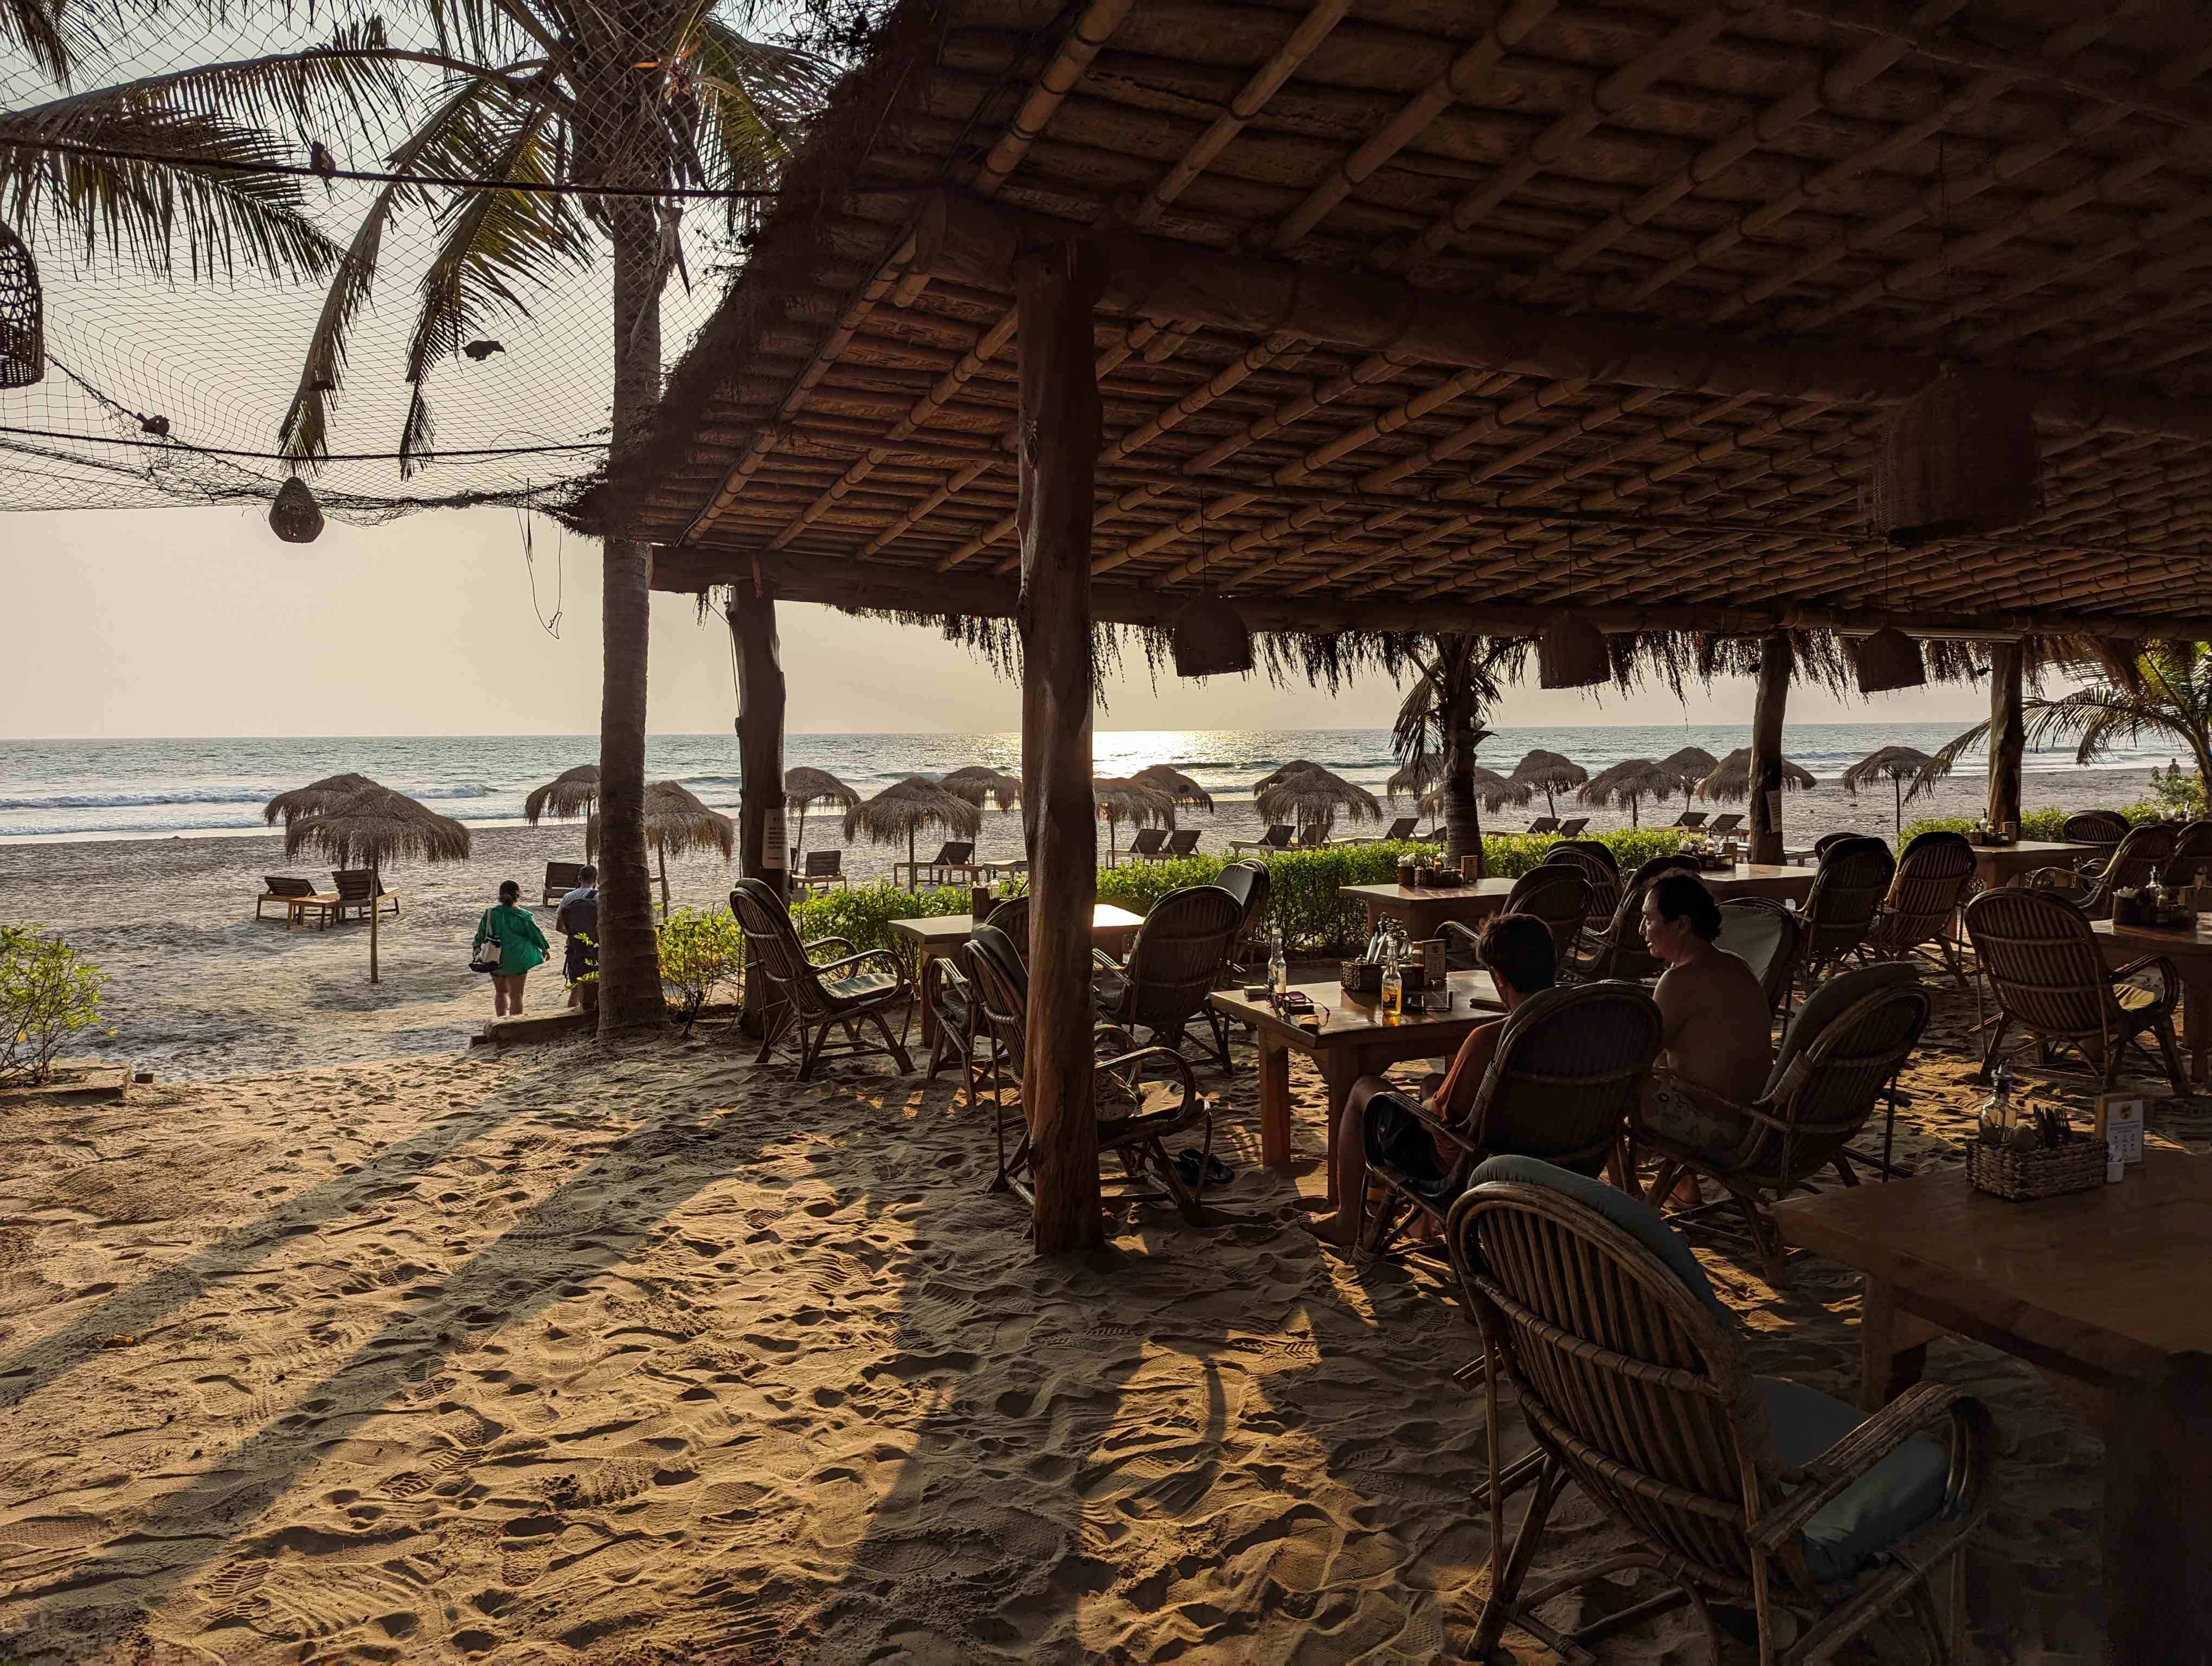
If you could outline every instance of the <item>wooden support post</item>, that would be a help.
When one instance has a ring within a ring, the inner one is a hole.
[[[734,653],[739,706],[736,721],[741,776],[738,854],[740,874],[765,882],[780,897],[787,896],[788,852],[786,842],[782,746],[787,689],[779,659],[774,598],[742,579],[732,587],[726,613]],[[760,980],[749,975],[744,984],[744,1027],[756,1034],[763,1020]]]
[[[1751,859],[1754,863],[1779,864],[1784,859],[1783,823],[1780,810],[1783,789],[1783,734],[1788,690],[1794,666],[1794,653],[1787,632],[1773,631],[1762,639],[1761,663],[1755,700],[1749,769]]]
[[[1024,800],[1030,849],[1030,971],[1022,1098],[1031,1140],[1036,1250],[1043,1256],[1091,1249],[1103,1243],[1092,1085],[1091,922],[1096,893],[1096,817],[1091,787],[1094,684],[1090,583],[1093,486],[1103,422],[1094,371],[1092,308],[1101,280],[1071,243],[1024,249],[1013,262],[1018,321],[1020,593],[1017,615],[1023,646]]]
[[[2017,642],[1990,645],[1990,714],[1988,745],[1987,819],[1994,828],[2021,819],[2024,739],[2022,704],[2022,646]]]

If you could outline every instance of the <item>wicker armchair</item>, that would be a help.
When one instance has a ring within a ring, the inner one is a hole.
[[[1541,920],[1553,936],[1558,963],[1564,967],[1579,944],[1590,909],[1590,888],[1580,872],[1569,864],[1544,864],[1528,871],[1515,882],[1500,913],[1528,915]],[[1479,931],[1459,921],[1446,921],[1440,929],[1448,947],[1472,955],[1480,941]]]
[[[2053,892],[2090,920],[2110,918],[2114,891],[2154,884],[2160,869],[2173,854],[2178,841],[2177,830],[2169,824],[2154,824],[2130,829],[2107,856],[2071,866],[2056,866],[2033,871],[2029,882],[2063,882],[2064,888]],[[2075,889],[2082,879],[2089,881],[2086,889]]]
[[[1642,864],[1620,887],[1618,903],[1603,925],[1587,929],[1583,935],[1584,957],[1576,968],[1577,975],[1592,979],[1625,978],[1633,980],[1656,979],[1665,968],[1645,947],[1642,933],[1642,917],[1645,891],[1661,876],[1671,871],[1697,872],[1696,859],[1685,855],[1671,854],[1655,857]]]
[[[1664,1200],[1685,1170],[1713,1180],[1727,1195],[1723,1201],[1685,1213],[1697,1217],[1732,1207],[1742,1218],[1765,1277],[1778,1290],[1787,1287],[1783,1245],[1766,1208],[1832,1164],[1845,1184],[1857,1183],[1844,1147],[1864,1128],[1924,1029],[1931,1001],[1911,964],[1891,961],[1845,971],[1823,983],[1795,1014],[1759,1099],[1745,1105],[1676,1080],[1673,1086],[1704,1109],[1741,1119],[1743,1133],[1733,1150],[1722,1152],[1690,1146],[1639,1124],[1634,1132],[1637,1146],[1659,1158],[1650,1196]]]
[[[1733,897],[1718,903],[1722,923],[1717,946],[1742,958],[1758,977],[1767,999],[1771,1016],[1780,1013],[1787,1001],[1802,953],[1803,926],[1799,915],[1779,902],[1761,897]]]
[[[1974,877],[1975,854],[1964,835],[1940,830],[1920,835],[1909,844],[1899,861],[1891,884],[1857,952],[1880,960],[1906,960],[1923,949],[1934,952],[1963,988],[1971,988],[1953,932],[1955,915]]]
[[[1152,1044],[1181,1049],[1191,1023],[1207,1011],[1207,999],[1233,952],[1246,912],[1237,898],[1218,885],[1203,885],[1173,891],[1155,903],[1137,931],[1126,962],[1117,962],[1103,950],[1094,950],[1096,999],[1102,1020],[1133,1033],[1142,1025]],[[1232,1067],[1224,1031],[1212,1031],[1216,1054],[1222,1070]]]
[[[1851,834],[1836,841],[1823,853],[1801,913],[1805,933],[1800,969],[1808,988],[1862,947],[1890,888],[1896,864],[1887,845],[1880,839]]]
[[[1103,1024],[1093,1031],[1099,1055],[1093,1079],[1099,1159],[1114,1154],[1135,1189],[1114,1200],[1121,1202],[1172,1201],[1189,1224],[1204,1225],[1202,1197],[1211,1157],[1211,1109],[1197,1088],[1188,1061],[1170,1047],[1139,1048],[1125,1030]],[[1030,1136],[1024,1107],[1006,1104],[1002,1089],[1011,1085],[1018,1097],[1026,1048],[1026,967],[1012,939],[994,926],[978,927],[969,946],[978,1012],[994,1042],[999,1068],[991,1073],[997,1165],[990,1190],[1013,1192],[1034,1207],[1034,1193],[1030,1183]],[[1164,1140],[1195,1129],[1200,1137],[1196,1178],[1186,1181],[1166,1151]]]
[[[2062,827],[2061,838],[2063,842],[2116,846],[2129,832],[2129,824],[2122,814],[2110,811],[2088,811],[2076,812],[2067,818]]]
[[[1364,1201],[1357,1244],[1368,1260],[1385,1256],[1401,1231],[1418,1215],[1439,1225],[1475,1166],[1486,1158],[1504,1153],[1539,1157],[1579,1172],[1595,1175],[1618,1151],[1629,1117],[1662,1042],[1663,1024],[1650,994],[1632,984],[1609,982],[1539,992],[1508,1015],[1493,1057],[1462,1124],[1450,1125],[1415,1106],[1411,1113],[1437,1144],[1437,1153],[1419,1164],[1397,1162],[1380,1141],[1380,1116],[1408,1103],[1395,1097],[1370,1101],[1364,1128],[1371,1195]]]
[[[746,939],[748,969],[765,980],[769,994],[757,1062],[767,1062],[776,1045],[788,1036],[795,1041],[799,1061],[799,1081],[807,1080],[821,1059],[888,1053],[903,1074],[915,1067],[904,1044],[910,988],[904,966],[885,949],[854,952],[849,940],[831,937],[801,944],[782,900],[760,879],[741,879],[733,886],[729,901]],[[845,951],[841,959],[817,964],[812,955],[825,948]],[[824,1050],[831,1030],[842,1030],[846,1043],[834,1052]],[[894,1006],[902,1008],[899,1034],[894,1037],[885,1015]],[[863,1038],[863,1028],[872,1028],[880,1036],[881,1044]]]
[[[1718,1300],[1689,1250],[1651,1207],[1611,1188],[1523,1158],[1487,1161],[1448,1217],[1447,1242],[1460,1287],[1483,1336],[1489,1445],[1491,1579],[1468,1657],[1489,1660],[1510,1626],[1533,1634],[1557,1656],[1589,1660],[1583,1645],[1686,1602],[1698,1618],[1713,1666],[1724,1658],[1709,1599],[1750,1609],[1758,1627],[1758,1661],[1792,1666],[1823,1660],[1883,1614],[1903,1606],[1943,1663],[1960,1659],[1965,1549],[1988,1512],[1992,1423],[1978,1401],[1939,1383],[1919,1384],[1871,1417],[1805,1385],[1753,1374],[1736,1320]],[[1526,1587],[1556,1500],[1573,1481],[1635,1547],[1533,1590]],[[1609,1613],[1567,1636],[1535,1617],[1542,1607],[1592,1580],[1651,1573],[1675,1587]],[[1537,1451],[1510,1471],[1501,1469],[1502,1395],[1515,1392]],[[1519,1529],[1509,1538],[1504,1505],[1516,1470],[1534,1488]],[[1776,1637],[1778,1609],[1802,1621],[1794,1643]],[[1948,1561],[1950,1586],[1940,1606],[1929,1588]]]
[[[2175,1039],[2172,1016],[2181,988],[2174,966],[2164,958],[2148,955],[2116,970],[2108,970],[2089,921],[2077,907],[2053,892],[2006,886],[1984,892],[1967,903],[1964,919],[1982,969],[1990,977],[1999,1010],[1977,1079],[1987,1080],[2008,1030],[2016,1022],[2036,1036],[2045,1062],[2057,1046],[2072,1046],[2100,1072],[2105,1088],[2116,1086],[2124,1049],[2148,1034],[2157,1038],[2168,1083],[2179,1097],[2191,1091]],[[2157,972],[2160,988],[2154,993],[2126,981],[2146,970]]]
[[[2212,875],[2212,820],[2199,818],[2185,823],[2177,832],[2173,849],[2159,870],[2156,881],[2162,885],[2182,887],[2201,883]]]
[[[991,924],[1007,935],[1014,943],[1025,963],[1030,940],[1030,898],[1025,895],[1000,900],[988,912],[983,923]]]
[[[957,1061],[962,1070],[964,1100],[972,1110],[978,1099],[980,1081],[999,1064],[995,1038],[982,1019],[971,979],[960,964],[967,958],[966,945],[951,953],[931,956],[923,968],[921,996],[936,1018],[936,1037],[925,1079],[933,1080],[942,1067]]]
[[[1540,866],[1570,866],[1583,877],[1589,889],[1588,918],[1601,922],[1611,920],[1619,907],[1621,876],[1611,852],[1594,842],[1577,841],[1556,844],[1547,851]]]

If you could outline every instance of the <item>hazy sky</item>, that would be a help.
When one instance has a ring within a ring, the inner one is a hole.
[[[537,623],[519,517],[507,510],[426,513],[370,530],[331,524],[313,545],[284,545],[269,532],[263,507],[0,514],[0,586],[5,586],[8,652],[0,654],[0,733],[10,738],[592,733],[599,725],[598,546],[535,522],[538,607],[562,610],[557,641]],[[779,613],[793,732],[993,732],[1018,727],[1018,687],[935,634],[788,604]],[[1261,677],[1186,684],[1132,662],[1110,687],[1103,729],[1387,727],[1400,694],[1379,676],[1337,697],[1304,688],[1278,690]],[[651,727],[659,733],[727,730],[735,711],[726,630],[717,616],[700,623],[690,598],[658,596],[653,622]],[[1680,722],[1686,708],[1665,692],[1549,693],[1517,689],[1491,719],[1494,725]],[[1840,702],[1811,689],[1793,693],[1790,718],[1808,721],[1972,721],[1986,714],[1980,684]],[[1691,722],[1748,724],[1753,690],[1737,678],[1690,701]]]

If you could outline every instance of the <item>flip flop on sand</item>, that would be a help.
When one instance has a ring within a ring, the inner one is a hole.
[[[1174,1158],[1180,1178],[1194,1190],[1229,1184],[1234,1177],[1232,1170],[1218,1158],[1194,1148],[1184,1148]]]

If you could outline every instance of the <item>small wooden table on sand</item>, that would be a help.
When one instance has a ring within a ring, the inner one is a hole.
[[[1277,1013],[1266,998],[1249,998],[1239,989],[1214,991],[1208,1004],[1230,1022],[1253,1028],[1258,1043],[1262,1157],[1267,1165],[1283,1170],[1291,1167],[1289,1054],[1292,1049],[1312,1057],[1323,1076],[1328,1097],[1327,1143],[1333,1160],[1340,1116],[1353,1084],[1363,1075],[1378,1073],[1392,1064],[1451,1055],[1474,1027],[1502,1016],[1504,1008],[1487,970],[1452,973],[1448,982],[1455,1000],[1449,1012],[1408,1013],[1395,1020],[1382,1017],[1376,998],[1352,996],[1332,982],[1292,986],[1312,999],[1323,1020],[1317,1029],[1303,1028],[1290,1016]],[[1331,1203],[1334,1202],[1334,1164],[1328,1164]]]
[[[2107,965],[2116,969],[2148,955],[2163,956],[2172,963],[2183,990],[2182,1029],[2190,1059],[2191,1082],[2201,1086],[2207,1082],[2208,1061],[2212,1061],[2212,935],[2203,931],[2203,916],[2197,916],[2191,928],[2172,929],[2118,925],[2109,920],[2091,922]]]
[[[2112,846],[2087,843],[2023,840],[2008,846],[1974,846],[1975,877],[1986,887],[2007,885],[2022,874],[2043,867],[2066,866],[2109,852]]]
[[[2118,1185],[2017,1204],[1972,1191],[1957,1168],[1882,1185],[1833,1190],[1783,1201],[1772,1211],[1784,1238],[1863,1273],[1861,1408],[1872,1411],[1918,1379],[1930,1338],[1954,1332],[2027,1359],[2092,1419],[2106,1439],[2103,1556],[2104,1658],[2118,1666],[2199,1666],[2212,1657],[2212,1159],[2154,1149]]]
[[[885,930],[893,939],[912,945],[915,952],[915,988],[921,1014],[922,1043],[926,1048],[934,1046],[938,1028],[934,1012],[927,1002],[920,999],[921,979],[931,958],[949,952],[967,941],[975,930],[972,915],[963,913],[886,921]],[[1144,921],[1142,916],[1109,903],[1094,904],[1092,939],[1095,945],[1119,956],[1126,955],[1129,941]]]

